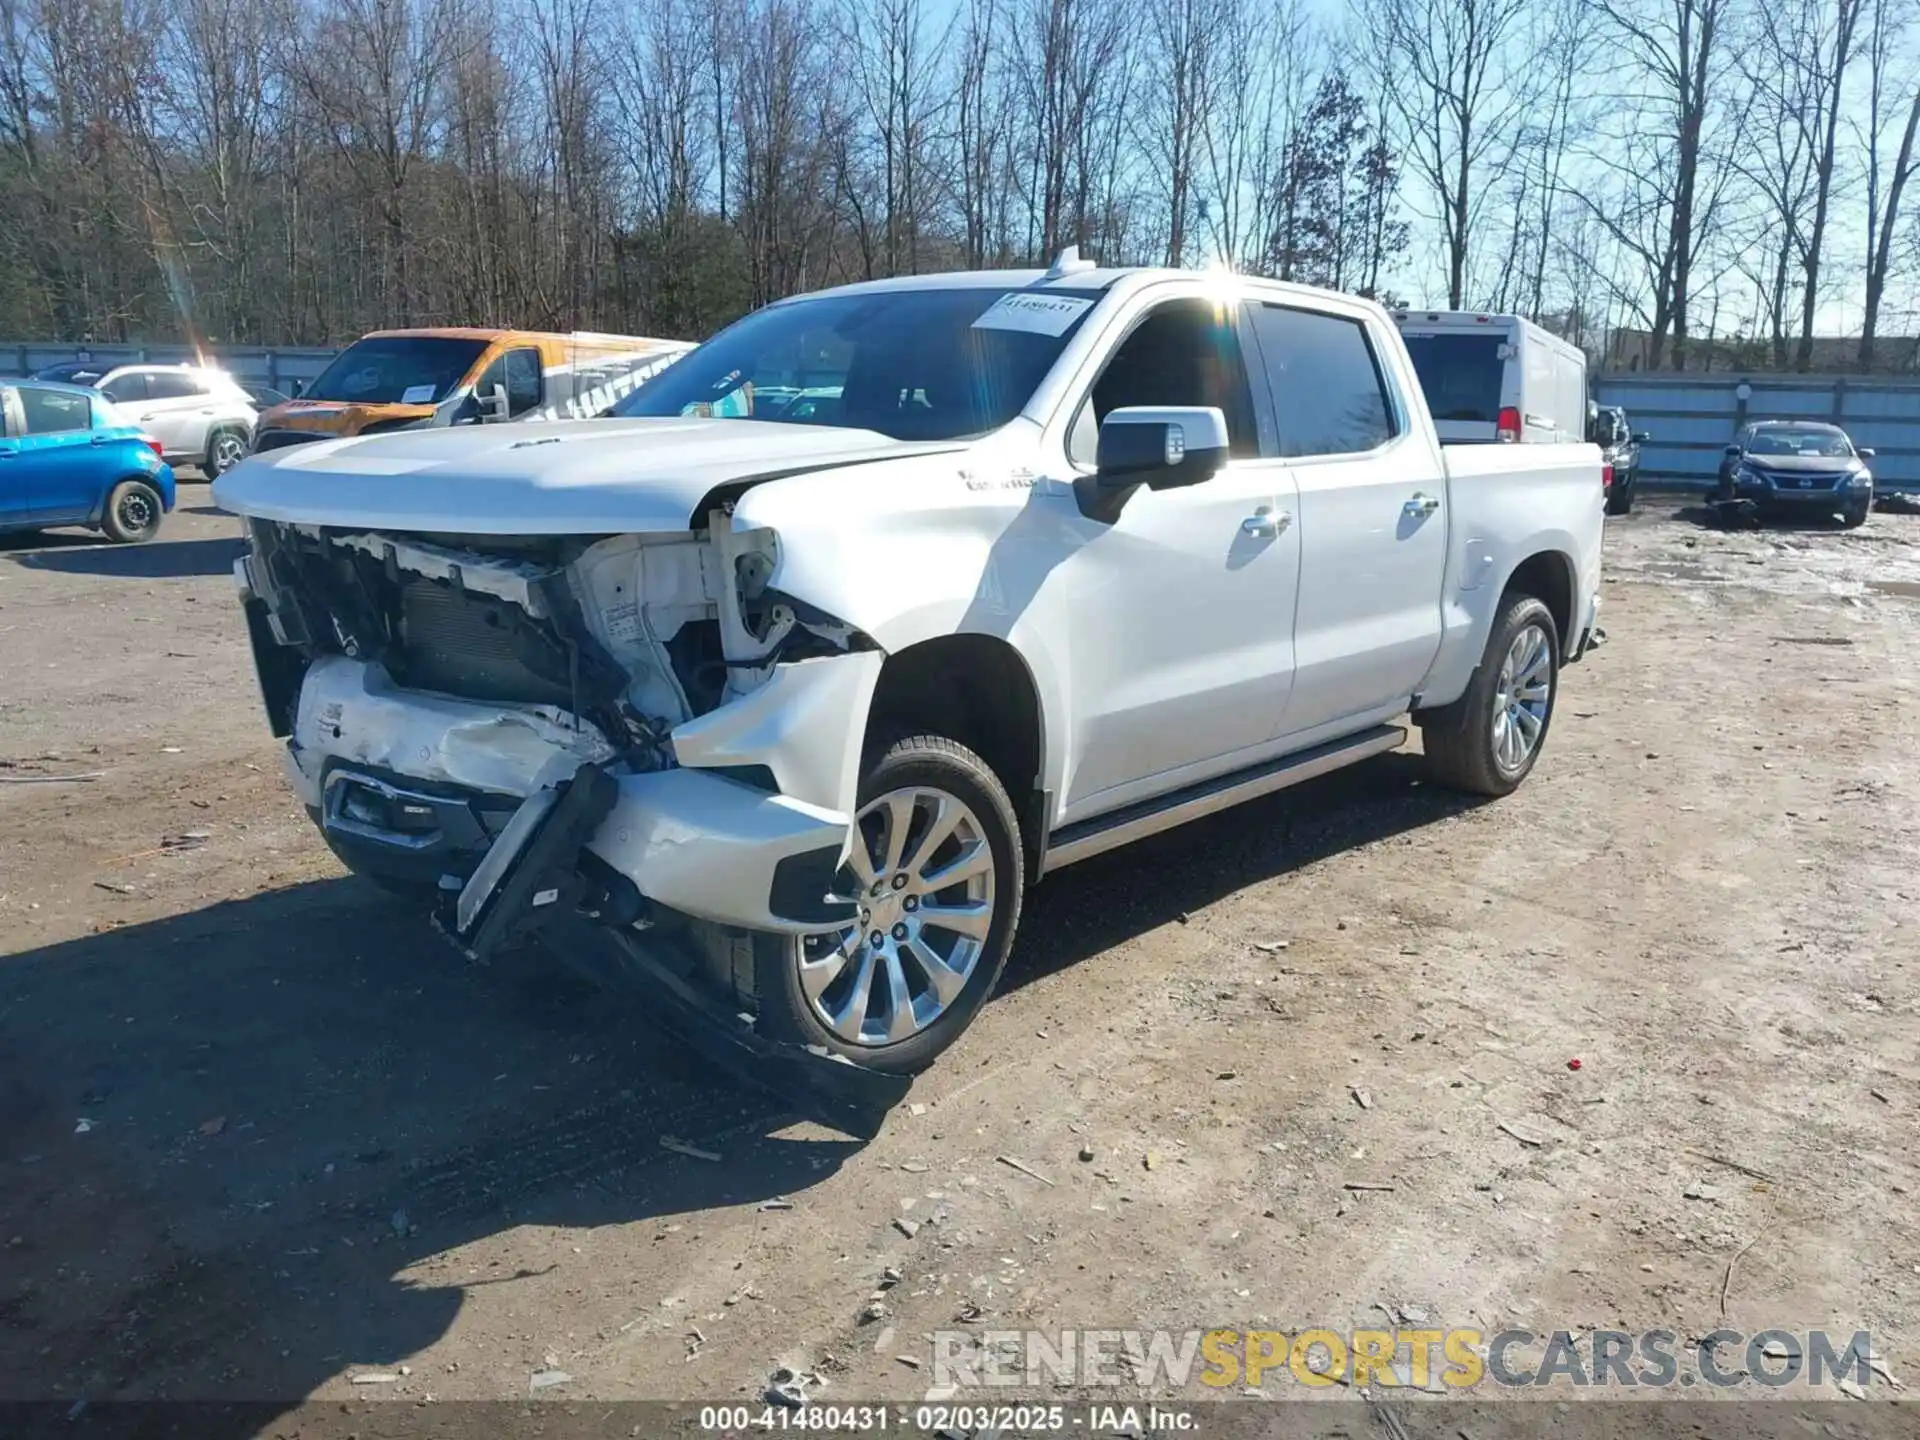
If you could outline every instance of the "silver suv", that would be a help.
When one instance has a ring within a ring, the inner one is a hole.
[[[117,367],[106,372],[95,384],[132,422],[140,425],[159,443],[168,464],[196,468],[209,480],[219,477],[248,453],[257,413],[247,394],[232,377],[217,369],[179,365],[136,364]]]

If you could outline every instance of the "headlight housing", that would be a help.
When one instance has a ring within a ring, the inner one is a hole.
[[[1873,482],[1873,477],[1869,470],[1863,468],[1850,473],[1845,482],[1845,487],[1849,489],[1871,489]]]
[[[1747,462],[1743,461],[1736,465],[1734,472],[1734,480],[1743,483],[1759,483],[1760,478],[1757,472]]]

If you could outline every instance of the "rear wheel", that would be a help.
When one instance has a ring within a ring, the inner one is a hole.
[[[222,429],[214,432],[209,438],[208,447],[203,469],[209,480],[217,479],[245,457],[247,445],[246,438],[241,432],[230,429]]]
[[[990,996],[1010,951],[1023,896],[1024,864],[1015,812],[998,777],[978,755],[948,738],[928,735],[903,739],[889,748],[863,777],[851,855],[840,882],[859,907],[858,921],[839,933],[798,938],[757,936],[755,985],[763,1027],[776,1038],[824,1048],[869,1068],[900,1074],[920,1071],[958,1038]]]
[[[108,497],[102,520],[102,529],[109,538],[120,543],[138,543],[150,539],[158,530],[164,510],[160,495],[153,487],[140,480],[127,480],[116,486]]]
[[[1461,699],[1423,716],[1424,750],[1435,777],[1452,788],[1489,796],[1503,796],[1514,791],[1530,771],[1544,745],[1556,700],[1560,653],[1556,623],[1545,604],[1529,594],[1506,595],[1480,664]]]

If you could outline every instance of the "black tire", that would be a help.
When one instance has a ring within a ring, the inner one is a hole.
[[[164,511],[162,499],[157,490],[143,480],[128,479],[114,487],[107,499],[103,514],[101,528],[108,538],[118,543],[140,543],[151,539],[158,531]]]
[[[1504,596],[1483,656],[1464,694],[1456,702],[1421,715],[1424,749],[1430,771],[1438,782],[1463,792],[1496,797],[1509,794],[1525,779],[1546,744],[1558,695],[1561,643],[1552,614],[1541,600],[1525,593],[1511,592]],[[1548,649],[1548,691],[1539,729],[1531,748],[1517,764],[1507,765],[1495,751],[1495,710],[1499,701],[1502,665],[1519,635],[1531,626],[1539,628]]]
[[[1630,477],[1623,481],[1616,480],[1615,485],[1609,489],[1606,502],[1605,513],[1610,516],[1626,515],[1632,511],[1634,480]]]
[[[772,1039],[824,1048],[868,1068],[892,1074],[912,1074],[924,1069],[962,1034],[992,993],[1011,949],[1023,898],[1025,862],[1016,814],[1000,779],[980,756],[944,736],[922,735],[899,740],[884,751],[862,777],[858,800],[863,809],[889,793],[913,786],[940,791],[962,802],[977,820],[991,858],[994,905],[984,940],[962,986],[937,1016],[907,1038],[887,1043],[860,1043],[843,1037],[818,1016],[801,983],[801,955],[831,951],[839,937],[829,936],[802,943],[781,935],[758,935],[754,944],[755,989],[761,1029]]]
[[[1858,528],[1864,524],[1868,518],[1871,507],[1870,500],[1849,505],[1843,512],[1842,523],[1847,528]]]
[[[206,453],[200,468],[209,482],[218,479],[246,454],[246,437],[244,432],[228,427],[221,427],[214,430],[209,434]],[[239,442],[237,453],[230,444],[223,447],[222,440]]]

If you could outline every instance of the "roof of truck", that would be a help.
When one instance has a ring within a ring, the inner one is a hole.
[[[1093,266],[1060,274],[1035,268],[924,273],[863,281],[785,297],[777,305],[827,294],[841,295],[939,289],[986,288],[1055,290],[1070,293],[1108,290],[1126,281],[1129,288],[1161,281],[1190,281],[1216,278],[1227,284],[1257,284],[1266,294],[1291,293],[1307,299],[1338,293],[1341,299],[1358,304],[1373,304],[1358,296],[1231,270]]]

